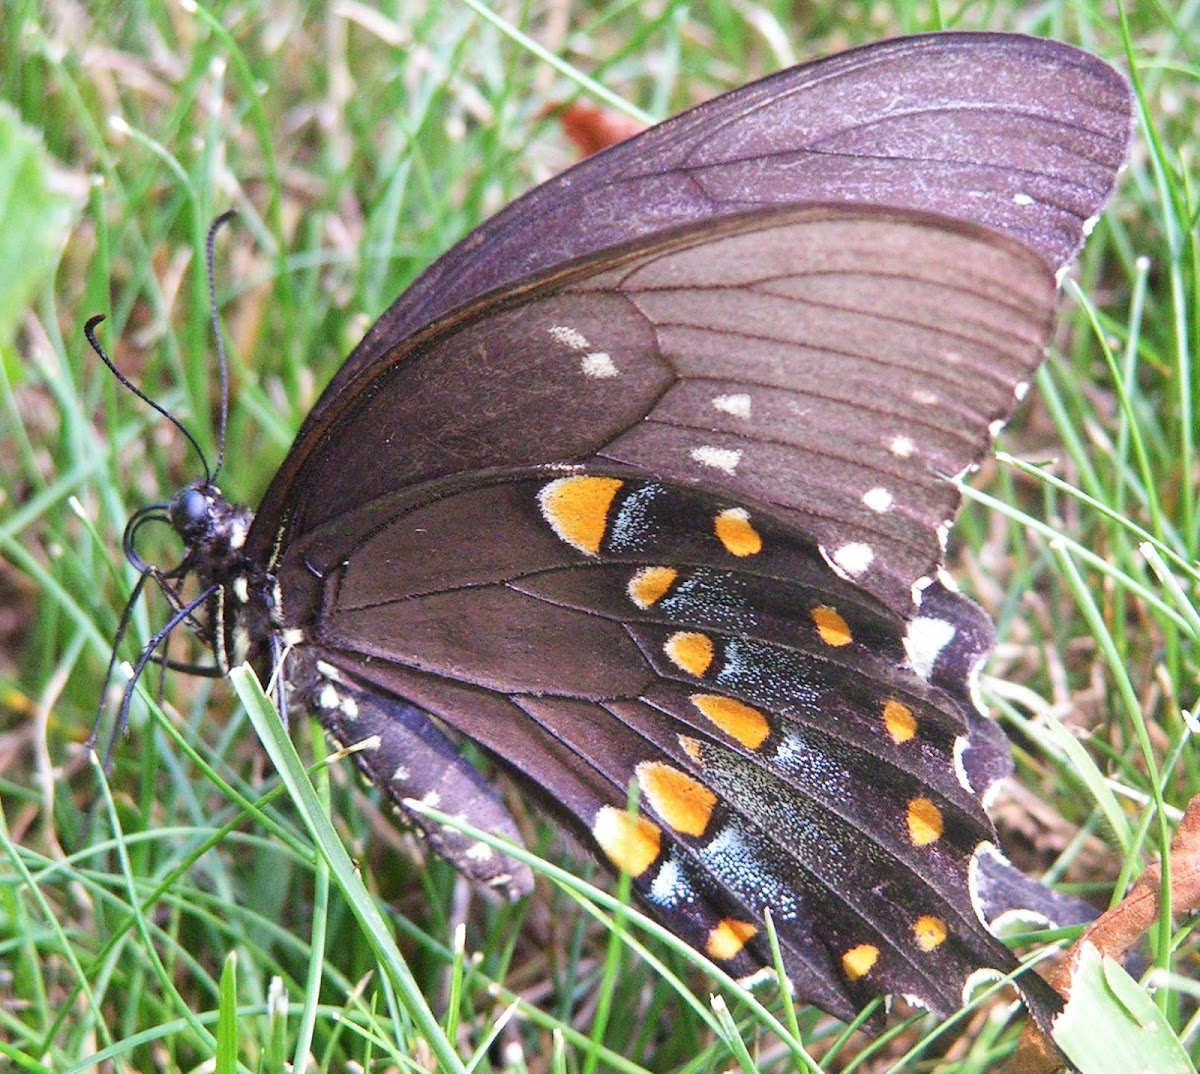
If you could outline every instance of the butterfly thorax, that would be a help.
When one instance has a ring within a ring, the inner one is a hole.
[[[229,502],[215,484],[206,479],[187,486],[174,496],[167,510],[171,524],[184,543],[187,552],[178,574],[194,574],[202,589],[214,589],[207,605],[208,619],[199,626],[201,637],[212,645],[219,667],[225,672],[245,660],[261,656],[274,627],[274,586],[272,577],[244,551],[253,514],[247,507]]]

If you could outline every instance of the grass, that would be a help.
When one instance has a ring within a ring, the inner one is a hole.
[[[954,574],[996,616],[1001,640],[985,686],[1014,739],[1020,775],[998,818],[1013,855],[1106,899],[1161,854],[1182,807],[1200,788],[1196,728],[1197,378],[1191,366],[1200,332],[1195,216],[1200,21],[1194,5],[1131,14],[1128,49],[1111,10],[1088,5],[827,5],[680,3],[501,8],[503,27],[473,4],[356,5],[127,3],[82,8],[51,0],[0,7],[1,93],[44,138],[82,204],[56,273],[27,315],[17,348],[1,355],[0,672],[4,701],[0,769],[0,1045],[19,1070],[276,1070],[309,1055],[316,1070],[578,1071],[988,1070],[1013,1048],[1014,1029],[986,1002],[950,1026],[899,1017],[872,1043],[820,1015],[712,978],[685,947],[639,920],[582,851],[523,808],[531,849],[551,862],[534,898],[516,906],[489,905],[392,827],[306,722],[293,730],[319,796],[304,796],[299,762],[241,681],[251,718],[225,683],[168,675],[165,711],[141,702],[107,779],[83,755],[120,609],[132,581],[118,539],[128,515],[197,476],[199,464],[177,433],[114,383],[82,341],[87,316],[107,312],[101,336],[124,370],[213,451],[214,363],[200,253],[209,220],[231,206],[241,218],[221,239],[217,272],[235,379],[224,490],[254,504],[321,386],[373,318],[441,251],[492,211],[573,159],[546,107],[578,93],[582,74],[656,118],[794,60],[895,33],[947,27],[1019,29],[1076,42],[1137,71],[1144,124],[1120,193],[1088,245],[1064,304],[1057,346],[1027,412],[1000,445],[1019,460],[986,468],[956,530]],[[1164,921],[1147,938],[1160,1008],[1194,1054],[1198,1027],[1189,1002],[1197,949],[1187,921]],[[147,638],[164,610],[153,602],[136,612],[134,633]],[[507,32],[514,24],[565,64],[552,67]],[[167,539],[142,554],[166,564],[178,553]],[[339,858],[333,830],[358,862]]]

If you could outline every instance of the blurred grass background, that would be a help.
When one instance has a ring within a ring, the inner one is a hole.
[[[219,211],[240,211],[218,246],[219,298],[231,348],[233,392],[224,490],[254,504],[319,390],[371,321],[439,253],[511,198],[575,159],[551,108],[583,94],[574,71],[656,118],[796,61],[890,35],[942,28],[1019,30],[1078,43],[1137,73],[1145,121],[1117,198],[1089,243],[1067,294],[1055,353],[1002,448],[1038,466],[988,465],[955,533],[952,571],[997,618],[1001,641],[984,686],[1014,738],[1020,774],[996,811],[1006,847],[1022,867],[1063,879],[1103,904],[1154,859],[1200,779],[1196,750],[1196,343],[1200,330],[1195,237],[1200,27],[1196,4],[1138,6],[1124,33],[1112,4],[859,4],[759,2],[461,3],[10,2],[0,6],[0,95],[44,142],[54,185],[76,209],[53,276],[42,280],[0,362],[0,1046],[19,1070],[278,1070],[301,1055],[323,1071],[452,1069],[528,1071],[781,1071],[805,1068],[790,1034],[798,1031],[821,1069],[983,1071],[999,1062],[1016,1040],[1002,1004],[984,1003],[949,1028],[912,1014],[872,1043],[811,1010],[789,1017],[776,995],[762,995],[787,1031],[726,988],[723,1014],[708,1001],[714,983],[668,942],[651,944],[658,966],[635,954],[550,881],[520,907],[489,905],[438,861],[428,864],[341,764],[319,784],[443,1031],[435,1043],[376,963],[380,952],[346,909],[226,684],[170,674],[165,715],[141,701],[106,785],[83,756],[112,637],[133,577],[119,550],[126,517],[198,476],[198,460],[174,430],[116,384],[83,342],[82,324],[93,313],[109,314],[100,335],[125,372],[213,451],[216,378],[202,261],[204,231]],[[1146,949],[1161,1009],[1194,1053],[1196,945],[1184,920],[1155,930]],[[587,878],[596,871],[569,838],[518,805],[537,852]],[[126,658],[161,622],[165,609],[153,599],[139,608]],[[35,268],[32,247],[7,228],[0,249],[5,264]],[[149,560],[173,564],[179,551],[159,533],[142,551]],[[306,758],[321,757],[320,737],[305,723],[295,736]],[[516,28],[566,65],[555,69],[507,29]]]

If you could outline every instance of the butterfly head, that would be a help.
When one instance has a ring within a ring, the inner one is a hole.
[[[204,584],[214,582],[221,583],[242,572],[243,549],[253,515],[246,507],[231,503],[216,485],[206,478],[186,486],[175,495],[166,508],[166,518],[184,544],[187,553],[181,566],[195,572]]]

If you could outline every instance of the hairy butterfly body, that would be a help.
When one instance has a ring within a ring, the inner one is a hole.
[[[1111,191],[1130,136],[1128,87],[1108,65],[1066,46],[1013,35],[938,34],[883,43],[784,72],[683,114],[574,168],[518,200],[446,254],[378,321],[314,407],[252,521],[206,480],[184,489],[168,512],[189,550],[166,584],[193,570],[202,584],[203,631],[223,669],[249,657],[273,666],[288,706],[311,709],[340,744],[371,743],[355,755],[364,772],[399,805],[415,799],[519,841],[499,794],[458,753],[459,736],[478,743],[633,881],[640,898],[683,938],[741,977],[770,965],[763,914],[770,909],[796,995],[848,1019],[874,996],[901,993],[944,1015],[959,1007],[978,973],[1015,973],[1018,963],[987,926],[1007,909],[1069,919],[1077,908],[1016,871],[1000,855],[982,802],[1010,766],[1005,739],[972,700],[973,675],[991,647],[991,623],[939,576],[946,532],[959,506],[954,478],[976,464],[1026,388],[1052,329],[1056,277]],[[531,887],[528,867],[408,811],[436,848],[473,879],[515,896]],[[1058,1001],[1029,971],[1018,985],[1043,1022]]]

